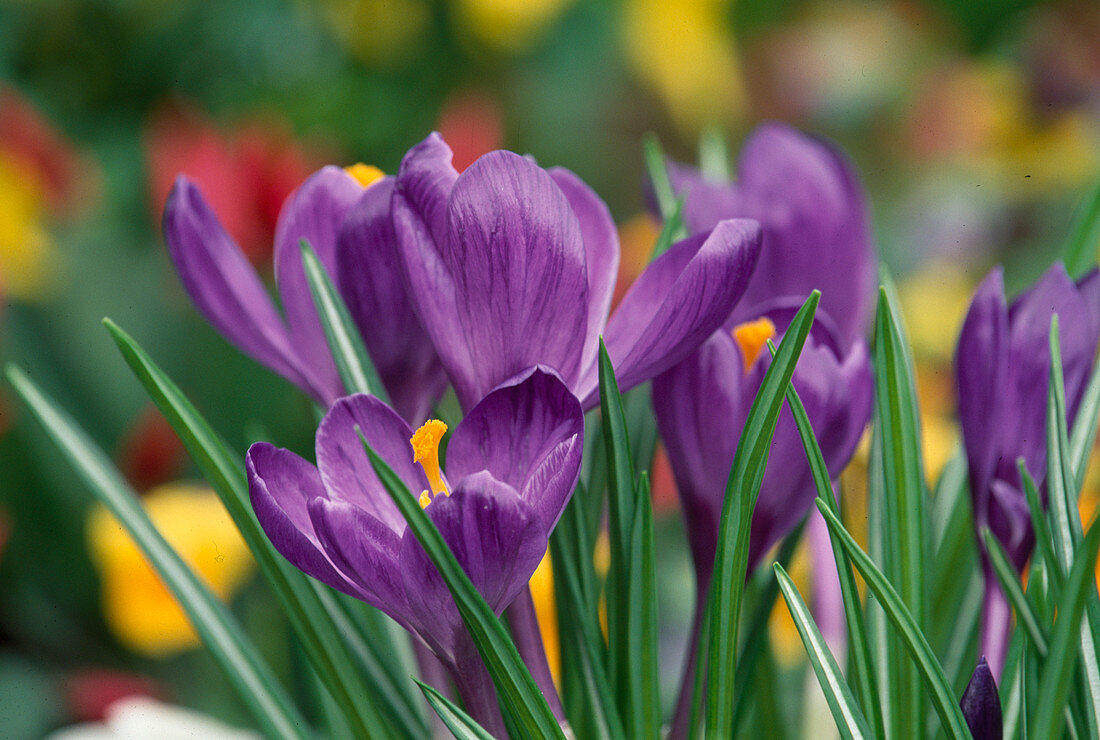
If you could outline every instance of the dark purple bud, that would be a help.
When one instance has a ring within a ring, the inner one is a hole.
[[[984,656],[981,657],[960,701],[960,706],[969,729],[975,740],[1001,740],[1003,734],[1002,723],[1002,711],[996,683]]]

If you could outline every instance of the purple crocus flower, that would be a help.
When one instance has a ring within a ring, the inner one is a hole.
[[[995,680],[984,656],[982,655],[960,701],[960,706],[968,727],[974,740],[1001,740],[1003,736],[1003,722],[1002,709]]]
[[[703,609],[713,569],[726,484],[744,422],[771,360],[766,341],[788,326],[794,312],[779,310],[733,330],[716,332],[691,356],[654,380],[652,394],[657,423],[670,460],[682,504],[697,577],[697,596],[695,622],[688,650],[685,684],[673,723],[673,736],[684,736],[690,703],[690,684]],[[845,352],[827,322],[816,319],[791,379],[805,407],[831,475],[838,476],[853,454],[871,413],[873,384],[866,345],[858,340]],[[763,481],[752,519],[748,565],[750,574],[768,549],[789,532],[806,513],[817,493],[801,439],[789,410],[784,406],[777,424]]]
[[[675,365],[719,327],[743,292],[759,249],[759,225],[747,220],[722,221],[707,233],[681,241],[649,266],[626,295],[614,316],[607,318],[619,260],[617,233],[606,206],[578,177],[564,169],[543,170],[530,159],[500,150],[483,156],[460,175],[451,165],[451,151],[438,134],[433,134],[408,152],[400,167],[394,197],[394,222],[411,297],[448,373],[463,409],[468,409],[504,379],[536,363],[553,367],[588,409],[598,403],[597,347],[602,334],[623,391]]]
[[[807,295],[816,288],[822,292],[820,308],[836,321],[844,347],[865,335],[875,280],[876,266],[866,198],[852,167],[835,148],[783,124],[772,123],[758,127],[745,142],[739,158],[735,183],[716,182],[691,167],[669,162],[669,172],[674,191],[685,198],[684,219],[690,234],[706,233],[723,219],[745,217],[757,220],[763,228],[763,239],[756,269],[731,318],[734,323],[746,322],[768,312],[777,300],[786,301]]]
[[[446,474],[440,468],[436,452],[446,425],[431,419],[414,433],[402,418],[375,397],[361,394],[338,399],[323,419],[316,437],[316,467],[291,452],[265,443],[253,444],[246,459],[251,500],[258,519],[276,549],[301,570],[335,588],[376,606],[421,639],[448,668],[470,711],[488,728],[500,730],[495,694],[445,584],[375,474],[356,430],[360,429],[373,450],[388,463],[420,501],[476,587],[498,615],[524,589],[546,550],[549,534],[559,518],[578,479],[583,442],[583,417],[579,403],[553,371],[534,367],[490,392],[455,429],[447,449]]]
[[[407,300],[398,268],[390,207],[394,179],[386,177],[366,187],[345,170],[329,165],[311,176],[288,200],[277,221],[274,256],[276,282],[286,320],[280,314],[256,272],[218,220],[194,184],[181,175],[167,201],[164,219],[165,238],[182,284],[203,316],[231,342],[262,364],[291,381],[326,406],[343,394],[343,388],[312,300],[301,261],[300,240],[308,241],[339,288],[360,330],[380,376],[397,409],[407,420],[420,421],[445,387],[445,378],[432,348]]]
[[[962,329],[955,358],[959,419],[969,466],[969,478],[976,528],[990,527],[1018,571],[1023,568],[1034,544],[1034,534],[1016,460],[1023,456],[1028,471],[1045,494],[1046,451],[1045,432],[1050,365],[1049,336],[1052,315],[1058,313],[1068,422],[1073,424],[1100,341],[1100,273],[1095,269],[1075,284],[1058,262],[1031,288],[1006,305],[1002,270],[996,267],[977,288]],[[1001,675],[1011,624],[1010,608],[987,560],[982,649],[995,676]]]

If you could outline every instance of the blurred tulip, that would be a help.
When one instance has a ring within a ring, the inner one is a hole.
[[[142,492],[175,479],[184,471],[188,458],[184,446],[169,423],[150,402],[133,421],[121,440],[117,454],[120,469],[126,478],[137,491]]]
[[[49,231],[50,220],[73,213],[93,200],[95,175],[90,165],[82,161],[69,143],[16,91],[0,83],[0,194],[0,285],[5,296],[22,301],[43,299],[55,287],[61,259]]]
[[[82,722],[100,722],[106,719],[112,707],[116,702],[131,697],[147,697],[162,700],[165,696],[165,688],[151,678],[138,674],[99,668],[85,668],[74,671],[64,678],[65,693],[72,719]]]
[[[503,146],[503,129],[502,112],[496,100],[486,92],[478,90],[470,90],[453,94],[445,101],[436,129],[453,150],[452,166],[461,173],[479,157]]]
[[[144,135],[154,218],[159,219],[177,176],[182,173],[198,185],[226,229],[252,263],[262,265],[270,262],[277,218],[286,198],[322,162],[322,157],[295,142],[286,123],[277,119],[257,119],[245,122],[226,134],[198,109],[185,103],[175,102],[161,106],[149,120]]]
[[[181,608],[124,529],[102,505],[95,505],[87,519],[87,536],[91,559],[101,578],[101,599],[106,623],[119,642],[138,653],[156,657],[171,655],[198,646],[199,640]],[[206,487],[177,483],[156,488],[143,499],[143,504],[153,523],[192,570],[198,574],[219,598],[227,599],[243,585],[254,569],[254,561],[236,527],[214,492]]]

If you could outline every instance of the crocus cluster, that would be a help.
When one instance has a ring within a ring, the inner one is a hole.
[[[1034,534],[1017,462],[1021,457],[1045,500],[1047,396],[1050,370],[1049,334],[1053,315],[1058,314],[1068,423],[1074,422],[1100,341],[1100,273],[1095,269],[1075,283],[1058,262],[1032,287],[1007,304],[1001,268],[994,269],[977,288],[962,329],[955,358],[959,415],[969,466],[969,480],[976,528],[990,527],[1018,571],[1023,568],[1034,545]],[[986,580],[982,634],[983,652],[995,677],[1002,671],[1011,625],[1011,611],[982,549]]]
[[[232,342],[330,407],[317,433],[316,466],[288,451],[254,444],[247,457],[250,492],[259,521],[278,550],[303,571],[386,612],[420,639],[447,666],[471,713],[495,732],[503,732],[494,694],[445,587],[372,470],[356,430],[418,497],[489,606],[500,613],[521,593],[545,552],[548,537],[578,480],[583,430],[582,410],[597,404],[597,352],[601,335],[624,390],[673,367],[724,324],[747,284],[760,247],[761,230],[754,221],[733,218],[675,244],[640,276],[608,319],[620,253],[616,230],[606,206],[577,176],[563,169],[543,170],[532,159],[501,151],[486,154],[460,174],[443,139],[434,134],[408,152],[395,178],[378,178],[366,168],[325,168],[305,182],[284,207],[276,228],[275,275],[285,319],[193,184],[181,177],[168,201],[164,232],[181,280],[200,310]],[[299,241],[311,244],[348,306],[395,407],[367,395],[344,396],[303,271]],[[450,436],[445,475],[436,457],[446,427],[436,419],[419,425],[444,387],[444,372],[466,416]]]
[[[712,573],[727,480],[743,426],[771,359],[765,343],[779,340],[801,302],[816,288],[822,293],[817,316],[792,378],[820,444],[830,475],[836,477],[851,459],[872,411],[872,380],[867,348],[863,341],[874,271],[874,255],[865,200],[852,170],[831,147],[776,123],[756,130],[741,152],[736,183],[717,183],[691,168],[669,164],[673,189],[684,198],[684,220],[691,233],[705,233],[723,218],[751,217],[762,225],[760,256],[745,293],[724,324],[691,355],[653,381],[653,407],[676,479],[696,571],[697,588],[696,615],[689,646],[685,682],[673,727],[674,736],[684,736],[690,703],[688,688],[705,601]],[[750,574],[768,550],[806,515],[817,492],[791,412],[784,406],[776,428],[761,489],[752,518],[748,562]],[[840,602],[827,596],[836,590],[836,575],[817,567],[815,577],[821,602]],[[825,548],[816,562],[831,562],[826,537],[810,538]]]

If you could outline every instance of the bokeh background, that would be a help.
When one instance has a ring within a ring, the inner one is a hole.
[[[1059,252],[1079,203],[1100,177],[1100,5],[1093,2],[766,0],[247,0],[39,0],[1,0],[0,28],[0,360],[18,362],[112,454],[166,531],[231,604],[279,672],[308,694],[303,665],[272,599],[253,578],[247,553],[99,324],[108,315],[142,344],[237,449],[264,438],[308,452],[315,418],[305,396],[231,349],[191,308],[170,267],[159,231],[162,205],[177,171],[192,176],[257,267],[270,277],[271,239],[279,206],[296,185],[321,164],[367,162],[393,173],[406,149],[436,128],[451,142],[460,168],[490,149],[504,147],[573,169],[604,197],[621,228],[624,282],[639,271],[658,229],[644,210],[642,136],[652,130],[670,155],[689,162],[727,148],[732,162],[741,139],[761,120],[782,120],[838,143],[857,166],[870,199],[881,260],[898,281],[917,360],[929,473],[933,480],[955,446],[950,359],[971,288],[994,262],[1004,262],[1010,291],[1035,278]],[[249,719],[139,557],[9,395],[0,390],[0,737],[38,737],[59,726],[100,716],[112,697],[146,692],[244,726]],[[662,560],[669,685],[675,687],[682,628],[691,614],[691,575],[667,468],[658,459],[656,477],[662,536],[681,545]],[[777,661],[792,683],[802,681],[801,646],[776,617],[773,639]],[[813,718],[794,718],[788,731]]]

